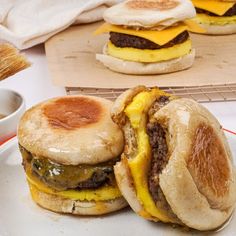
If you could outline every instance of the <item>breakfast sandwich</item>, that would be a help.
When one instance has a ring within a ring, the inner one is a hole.
[[[35,202],[44,208],[61,213],[67,213],[83,215],[99,215],[119,210],[127,205],[118,188],[114,177],[113,166],[119,158],[123,148],[123,135],[120,129],[110,118],[110,109],[112,105],[111,101],[102,98],[80,95],[82,96],[70,96],[51,99],[35,106],[28,110],[23,116],[19,124],[18,131],[18,137],[20,150],[23,158],[23,164],[32,197]]]
[[[192,66],[195,54],[188,31],[190,29],[199,32],[203,31],[198,25],[189,20],[194,17],[196,13],[191,1],[187,0],[128,0],[109,8],[105,11],[103,16],[106,23],[96,30],[95,35],[105,33],[109,33],[110,37],[103,50],[103,54],[97,54],[96,59],[101,62],[107,67],[114,71],[129,74],[163,74],[186,69]]]
[[[125,147],[120,161],[115,166],[115,175],[119,188],[133,210],[140,216],[150,220],[177,224],[200,230],[210,230],[218,227],[228,220],[234,209],[236,198],[236,182],[235,169],[231,152],[221,126],[214,116],[205,108],[193,100],[185,98],[177,98],[156,88],[148,89],[144,85],[128,90],[118,97],[114,104],[112,111],[112,119],[122,128],[125,139]]]
[[[195,20],[200,26],[206,30],[205,33],[208,34],[217,35],[232,34],[236,33],[236,0],[192,0],[193,3],[196,9],[197,15],[195,19]]]

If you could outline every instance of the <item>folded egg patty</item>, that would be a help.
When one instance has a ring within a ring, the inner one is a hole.
[[[167,130],[160,124],[155,122],[153,118],[154,113],[167,104],[172,100],[176,98],[163,94],[158,95],[158,91],[152,90],[152,93],[145,92],[138,94],[128,106],[125,110],[125,112],[129,120],[126,124],[126,131],[125,136],[129,137],[130,143],[126,143],[126,147],[124,151],[125,155],[128,159],[129,166],[131,170],[131,174],[134,180],[134,184],[136,188],[138,198],[139,198],[143,205],[145,212],[139,212],[139,214],[146,218],[150,218],[155,215],[164,222],[181,223],[177,216],[173,212],[162,191],[159,184],[159,177],[169,160]],[[148,173],[147,179],[143,182],[139,172],[141,167],[144,172]],[[146,118],[144,110],[148,108],[148,114]],[[152,95],[156,93],[156,97]],[[141,123],[136,127],[141,120]]]

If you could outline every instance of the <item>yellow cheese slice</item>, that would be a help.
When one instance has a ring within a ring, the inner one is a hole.
[[[138,152],[135,158],[128,160],[128,164],[130,168],[136,190],[137,196],[142,205],[146,212],[139,212],[140,215],[150,219],[154,217],[164,222],[172,222],[162,210],[158,209],[149,192],[148,187],[148,181],[147,177],[150,164],[151,160],[151,149],[148,136],[146,132],[146,112],[157,97],[165,94],[164,92],[162,93],[157,89],[153,89],[149,92],[144,92],[140,93],[134,97],[133,101],[126,107],[125,112],[131,123],[132,128],[136,130],[137,134]]]
[[[57,191],[47,186],[40,182],[32,176],[31,177],[28,173],[27,175],[27,179],[29,183],[41,191],[46,193],[51,194],[57,195],[65,198],[69,198],[74,200],[87,201],[102,201],[111,200],[116,198],[121,197],[121,194],[117,186],[107,186],[101,187],[95,190],[94,189],[90,190],[79,190],[77,191],[75,190]]]
[[[181,57],[188,54],[191,50],[191,41],[190,39],[181,44],[177,44],[171,47],[158,49],[154,50],[146,49],[140,49],[129,47],[121,48],[116,46],[110,42],[108,42],[107,49],[107,54],[114,57],[124,60],[138,62],[147,63],[151,63],[165,61],[170,60]]]
[[[105,23],[95,31],[95,35],[111,32],[123,33],[124,34],[132,35],[144,38],[153,42],[161,46],[167,43],[186,30],[187,30],[187,26],[182,24],[182,25],[167,28],[167,29],[159,31],[155,30],[141,30],[127,29],[123,27],[109,24]]]
[[[98,35],[104,33],[114,32],[132,35],[144,38],[153,42],[161,46],[164,45],[186,30],[197,33],[204,33],[205,31],[204,29],[200,27],[197,23],[189,19],[190,20],[186,20],[175,26],[172,26],[160,31],[156,30],[142,30],[128,29],[121,26],[109,24],[110,23],[105,23],[98,28],[93,34]]]
[[[234,6],[235,2],[225,2],[214,0],[192,0],[193,3],[195,7],[211,12],[220,16],[224,15],[228,10]]]

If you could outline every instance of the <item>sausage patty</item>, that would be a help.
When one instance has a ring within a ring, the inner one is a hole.
[[[150,50],[165,48],[171,47],[177,44],[180,44],[184,42],[189,38],[189,34],[188,31],[184,31],[173,39],[167,43],[161,46],[149,40],[145,39],[141,37],[125,34],[114,32],[110,32],[110,41],[117,47],[122,47],[120,48],[129,47],[140,49],[152,49]]]
[[[149,136],[149,142],[151,147],[152,155],[151,164],[149,172],[148,180],[149,190],[151,194],[154,201],[157,202],[161,200],[161,190],[159,187],[159,176],[164,168],[168,162],[168,148],[166,140],[166,132],[165,130],[160,124],[156,123],[149,122],[146,127],[148,136]],[[148,113],[149,119],[161,108],[169,103],[170,101],[168,96],[160,96],[152,105]]]
[[[148,183],[149,191],[155,203],[159,209],[163,210],[168,217],[169,218],[180,224],[183,224],[174,213],[171,208],[166,199],[159,185],[159,176],[167,164],[169,159],[168,152],[168,147],[166,139],[166,130],[159,124],[154,122],[149,122],[146,127],[147,133],[149,137],[149,141],[151,148],[151,163],[149,171],[148,179]],[[169,96],[160,96],[152,105],[148,113],[149,119],[150,121],[155,112],[157,112],[161,108],[166,105],[170,102]]]
[[[233,4],[235,5],[231,8],[223,15],[221,16],[235,16],[236,14],[236,4]],[[210,12],[209,11],[198,8],[196,8],[196,12],[202,14],[200,13],[206,14],[210,16],[218,16],[218,17],[220,16],[214,13]]]
[[[148,177],[149,183],[149,190],[151,194],[153,199],[155,202],[159,200],[158,192],[159,186],[159,176],[164,168],[168,162],[168,148],[165,135],[165,131],[161,126],[160,124],[156,123],[148,123],[147,126],[147,131],[149,138],[151,148],[152,152],[152,158],[151,165],[149,173],[149,179]]]

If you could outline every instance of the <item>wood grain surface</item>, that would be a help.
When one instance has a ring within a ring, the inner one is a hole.
[[[58,34],[47,41],[45,45],[49,69],[53,80],[53,83],[58,86],[71,87],[102,88],[127,88],[142,84],[148,86],[171,87],[214,85],[229,84],[236,83],[236,35],[218,36],[211,36],[191,34],[191,36],[196,53],[195,63],[192,68],[184,71],[162,75],[141,76],[131,75],[126,75],[114,72],[108,69],[95,59],[95,54],[102,52],[103,46],[108,39],[108,35],[104,35],[94,36],[93,33],[97,27],[102,23],[100,22],[96,23],[77,26],[73,26]]]

